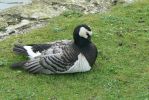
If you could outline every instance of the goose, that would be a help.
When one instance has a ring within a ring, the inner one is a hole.
[[[92,67],[96,60],[98,52],[96,47],[95,44],[93,44],[91,40],[92,32],[90,27],[85,24],[81,24],[81,25],[76,26],[73,33],[73,40],[64,40],[52,42],[44,44],[33,44],[25,45],[15,44],[13,48],[13,51],[17,54],[22,54],[28,57],[29,58],[28,60],[12,64],[11,67],[11,68],[16,69],[21,68],[25,70],[30,73],[53,74],[61,74],[68,73],[85,72],[90,71]]]

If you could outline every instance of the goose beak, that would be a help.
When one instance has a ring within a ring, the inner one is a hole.
[[[89,40],[91,40],[91,37],[89,33],[87,33],[88,39]]]

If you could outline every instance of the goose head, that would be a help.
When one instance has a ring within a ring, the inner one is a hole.
[[[91,43],[91,39],[92,33],[91,28],[85,24],[81,24],[81,25],[76,26],[74,30],[73,35],[74,42],[77,46],[82,47],[86,46]]]

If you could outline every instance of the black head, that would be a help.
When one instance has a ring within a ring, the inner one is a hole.
[[[74,41],[77,46],[82,47],[86,46],[91,43],[91,38],[92,32],[90,28],[90,27],[85,24],[81,24],[83,25],[78,25],[74,30],[73,35]]]

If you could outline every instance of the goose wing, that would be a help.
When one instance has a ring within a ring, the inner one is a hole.
[[[50,55],[46,54],[43,54],[42,56],[29,60],[24,66],[25,69],[32,73],[44,73],[48,74],[59,73],[63,73],[67,71],[72,67],[70,66],[73,66],[75,62],[78,58],[79,53],[80,53],[78,49],[75,46],[71,45],[69,46],[65,46],[62,48],[62,52],[51,55],[50,53]]]
[[[35,57],[40,56],[42,52],[48,51],[48,55],[50,53],[51,54],[56,53],[61,51],[61,47],[68,45],[73,41],[70,40],[63,40],[59,41],[51,42],[44,44],[29,44],[24,46],[19,44],[15,44],[13,48],[13,51],[18,54],[23,54],[30,57],[31,59]]]

